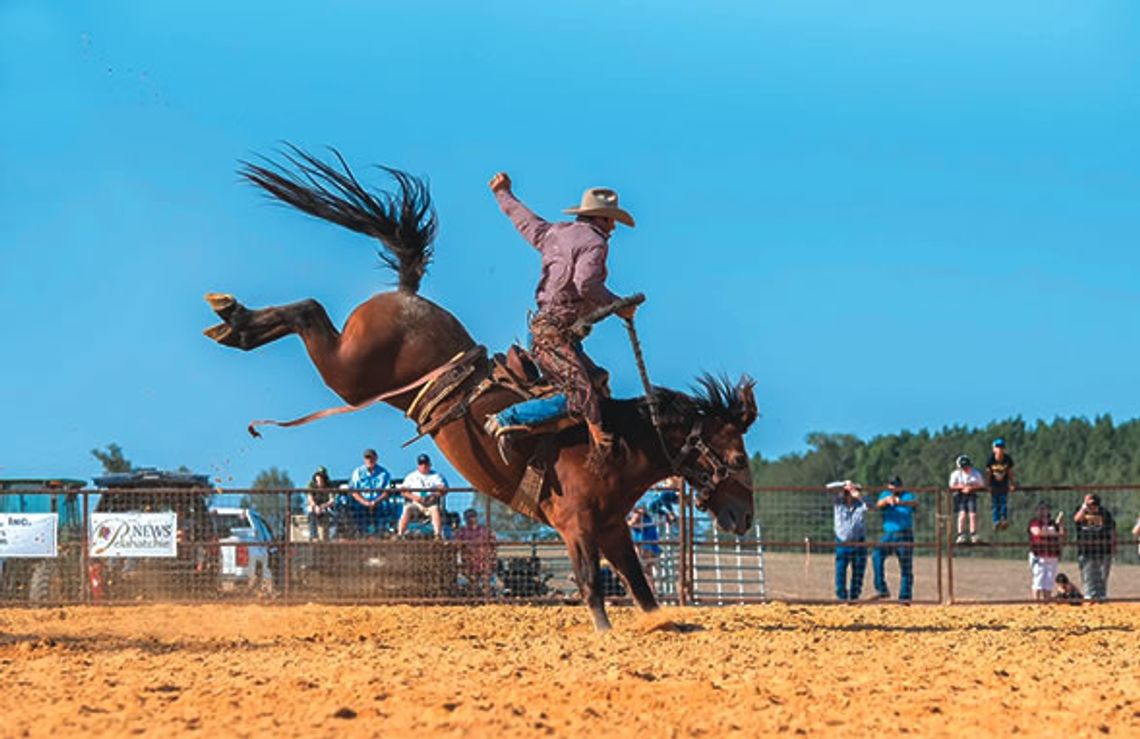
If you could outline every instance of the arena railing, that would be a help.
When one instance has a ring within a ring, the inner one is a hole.
[[[466,493],[468,502],[451,504],[453,515],[474,507],[480,524],[491,528],[495,541],[433,540],[429,522],[418,520],[407,539],[394,538],[399,512],[381,509],[363,530],[346,504],[332,533],[319,527],[314,540],[303,508],[308,490],[154,489],[61,491],[53,489],[0,492],[0,604],[131,603],[161,601],[247,600],[285,602],[569,602],[579,598],[567,553],[557,534],[467,487],[448,488],[445,502]],[[675,481],[656,490],[674,501],[654,511],[655,531],[635,538],[661,601],[691,606],[773,601],[835,602],[835,543],[832,525],[832,490],[812,487],[756,488],[756,527],[743,538],[719,533],[707,514],[696,510],[690,489]],[[1131,529],[1140,506],[1140,485],[1024,487],[1009,496],[1010,527],[993,537],[987,492],[978,493],[978,518],[985,535],[985,544],[957,545],[951,493],[943,488],[912,488],[919,500],[913,545],[914,603],[996,603],[1030,601],[1027,525],[1038,499],[1048,499],[1055,512],[1064,509],[1069,536],[1062,544],[1061,570],[1081,586],[1071,516],[1084,494],[1097,492],[1115,517],[1118,537],[1108,584],[1108,600],[1140,600],[1140,559]],[[870,602],[875,592],[874,557],[881,535],[881,515],[872,507],[881,487],[868,487],[867,539],[856,547],[867,554],[860,602]],[[629,602],[623,583],[606,567],[602,586],[613,601]],[[885,558],[884,573],[892,599],[899,595],[899,561],[893,556]]]

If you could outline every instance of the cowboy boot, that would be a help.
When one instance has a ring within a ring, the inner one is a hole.
[[[594,447],[602,456],[606,456],[612,451],[615,439],[613,434],[604,431],[600,423],[587,422],[587,426],[592,443]]]

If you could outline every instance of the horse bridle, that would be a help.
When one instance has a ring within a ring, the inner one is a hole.
[[[714,450],[703,439],[704,418],[698,417],[690,429],[683,444],[675,457],[670,455],[661,428],[657,428],[659,438],[666,456],[674,473],[683,477],[697,488],[696,507],[703,512],[706,508],[713,491],[725,480],[731,477],[740,468],[730,465]],[[689,462],[691,456],[693,461]]]

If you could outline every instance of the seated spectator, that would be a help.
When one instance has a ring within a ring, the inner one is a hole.
[[[1083,595],[1080,590],[1073,585],[1065,573],[1058,573],[1055,578],[1056,592],[1055,600],[1069,602],[1078,606],[1083,599]]]
[[[867,559],[867,551],[864,546],[866,535],[865,516],[868,504],[862,499],[862,488],[848,479],[847,481],[828,483],[828,490],[840,490],[832,498],[834,534],[836,542],[835,555],[835,590],[837,599],[841,601],[856,601],[860,597]]]
[[[1058,575],[1059,562],[1062,552],[1062,540],[1065,535],[1065,530],[1062,523],[1063,515],[1053,519],[1050,503],[1042,501],[1037,504],[1035,516],[1028,524],[1029,544],[1029,561],[1031,569],[1032,591],[1035,600],[1048,601],[1052,595],[1052,589]]]
[[[469,507],[463,514],[464,525],[456,531],[456,540],[461,542],[460,553],[460,570],[468,580],[469,586],[473,592],[489,593],[491,576],[494,572],[496,561],[496,542],[494,533],[487,527],[479,524],[477,512]]]
[[[979,471],[973,467],[970,458],[963,454],[956,458],[956,468],[949,478],[949,489],[954,492],[953,499],[954,510],[957,514],[957,544],[980,543],[981,539],[977,532],[977,492],[986,489],[985,481]],[[969,536],[964,530],[968,518]]]
[[[1101,505],[1100,496],[1093,494],[1085,495],[1082,506],[1074,516],[1078,549],[1078,560],[1086,599],[1097,601],[1101,601],[1107,598],[1107,584],[1116,543],[1115,521],[1111,513]]]
[[[660,536],[656,521],[647,504],[638,504],[626,519],[631,530],[631,534],[650,587],[654,588],[654,578],[656,565],[661,555]]]
[[[896,474],[888,484],[888,489],[881,492],[875,504],[882,514],[883,535],[873,555],[873,564],[876,598],[890,598],[885,576],[885,561],[892,553],[898,558],[900,573],[899,601],[910,602],[913,597],[914,573],[913,569],[914,549],[914,512],[918,506],[918,500],[914,493],[904,490],[901,478]]]
[[[458,513],[447,511],[444,516],[443,537],[446,540],[454,540],[456,533],[460,527],[460,518]]]
[[[398,536],[404,536],[414,515],[423,515],[430,518],[435,539],[443,539],[442,501],[446,493],[447,483],[443,477],[432,469],[429,456],[421,453],[417,458],[417,468],[405,476],[401,485],[405,490],[402,495],[406,501],[398,526]]]
[[[310,541],[326,541],[336,536],[337,530],[337,522],[334,517],[337,496],[331,485],[328,473],[325,467],[321,466],[314,473],[308,485],[309,490],[306,496],[306,511],[308,520]]]
[[[364,464],[353,471],[348,487],[352,490],[350,501],[355,536],[360,537],[378,536],[385,533],[388,524],[386,520],[391,510],[385,504],[393,494],[387,489],[390,482],[390,474],[386,469],[378,464],[378,455],[374,449],[366,449],[363,454]]]

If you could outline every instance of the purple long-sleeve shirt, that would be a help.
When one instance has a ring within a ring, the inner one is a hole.
[[[565,321],[572,321],[619,298],[605,286],[607,275],[608,236],[603,231],[588,223],[580,221],[551,223],[541,218],[522,203],[510,191],[500,190],[494,194],[502,210],[512,221],[524,239],[540,252],[542,261],[541,278],[536,290],[536,301],[540,313]]]

